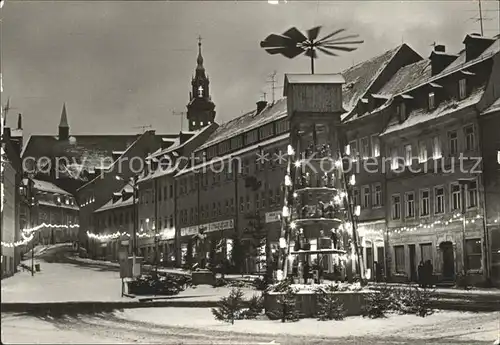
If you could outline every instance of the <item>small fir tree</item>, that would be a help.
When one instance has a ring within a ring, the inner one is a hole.
[[[244,319],[254,319],[259,315],[261,314],[264,308],[264,304],[263,297],[262,295],[253,295],[247,302],[247,309],[243,311],[242,315]]]
[[[345,310],[343,304],[335,293],[335,292],[339,290],[337,286],[332,284],[324,289],[319,289],[316,291],[318,300],[318,309],[317,314],[318,320],[322,321],[331,320],[343,320],[345,317]]]
[[[217,308],[212,308],[212,313],[217,320],[227,322],[234,324],[234,321],[242,317],[242,310],[244,307],[244,302],[243,293],[240,288],[232,288],[228,297],[224,297],[220,300]]]
[[[288,321],[297,322],[300,318],[300,314],[298,309],[296,305],[296,292],[292,287],[288,287],[282,294],[278,296],[277,301],[278,307],[275,311],[268,312],[268,317],[271,319],[280,319],[284,323]]]
[[[380,290],[369,293],[365,295],[365,304],[363,308],[363,316],[371,318],[381,318],[386,317],[386,314],[390,311],[392,306],[391,301],[394,297],[393,289],[387,286],[383,286]]]

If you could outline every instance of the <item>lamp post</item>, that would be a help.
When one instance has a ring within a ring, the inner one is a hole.
[[[24,180],[20,187],[21,191],[21,195],[25,198],[22,199],[27,206],[28,208],[28,228],[32,228],[32,207],[36,205],[35,198],[33,194],[33,186],[34,182],[33,181],[35,174],[31,172],[26,174],[27,181],[24,185]],[[33,240],[32,244],[31,267],[31,275],[34,276],[34,257],[35,241]]]
[[[136,272],[136,268],[137,246],[137,214],[138,214],[136,206],[136,198],[138,194],[138,184],[137,186],[138,174],[132,178],[130,178],[128,182],[120,175],[116,175],[115,178],[120,181],[125,181],[133,190],[132,203],[133,201],[132,210],[133,214],[132,243],[132,274],[135,278]]]

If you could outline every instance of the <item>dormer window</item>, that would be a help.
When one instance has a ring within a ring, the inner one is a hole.
[[[406,104],[404,103],[400,103],[397,108],[397,112],[401,122],[406,120]]]
[[[200,126],[204,126],[204,122],[200,122]]]
[[[435,108],[435,96],[434,92],[432,92],[428,94],[428,104],[429,110],[431,110]]]
[[[464,99],[467,95],[466,83],[466,79],[464,78],[459,80],[459,98],[460,100]]]
[[[196,126],[196,121],[192,121],[192,125],[195,126]]]

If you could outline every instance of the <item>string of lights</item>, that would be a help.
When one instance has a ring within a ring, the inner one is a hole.
[[[51,224],[43,223],[41,224],[36,226],[32,228],[24,229],[23,230],[24,233],[30,234],[39,230],[42,228],[46,227],[49,228],[66,229],[73,228],[79,228],[79,225],[77,224],[66,225],[58,224]]]
[[[23,233],[23,239],[15,242],[9,242],[11,243],[5,242],[1,242],[1,245],[2,247],[6,247],[13,248],[25,245],[30,242],[34,238],[34,234],[30,234],[29,236],[25,236]]]
[[[95,239],[101,241],[105,241],[110,240],[117,239],[121,237],[125,237],[129,238],[133,236],[130,233],[126,232],[117,232],[110,234],[97,234],[87,231],[87,236],[92,239]],[[139,238],[145,238],[158,237],[162,235],[159,233],[155,234],[151,234],[143,232],[140,232],[135,235]]]

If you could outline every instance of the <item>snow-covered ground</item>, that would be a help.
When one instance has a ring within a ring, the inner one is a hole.
[[[164,326],[187,327],[217,331],[226,331],[256,334],[281,334],[302,336],[306,335],[324,337],[344,337],[359,336],[394,337],[396,334],[411,338],[419,339],[434,338],[438,337],[468,339],[472,341],[495,341],[500,335],[500,313],[492,313],[438,312],[425,318],[418,317],[413,315],[391,315],[384,319],[369,319],[358,316],[349,317],[342,321],[318,321],[314,319],[303,319],[295,323],[283,323],[269,320],[264,316],[258,320],[239,320],[233,325],[215,320],[209,308],[177,308],[173,310],[169,308],[152,308],[150,309],[130,309],[119,312],[115,312],[115,316],[124,320],[149,323]]]
[[[57,302],[80,301],[132,301],[130,297],[121,297],[121,280],[118,272],[92,267],[85,267],[68,264],[40,262],[41,266],[41,271],[32,276],[30,272],[20,272],[12,277],[2,280],[1,287],[1,302]],[[229,294],[230,288],[226,287],[214,288],[210,286],[199,286],[181,292],[178,296],[184,297],[188,300],[217,300]],[[257,292],[253,289],[243,289],[248,297]]]
[[[304,319],[294,323],[283,323],[265,319],[236,321],[234,325],[217,321],[213,317],[209,309],[189,308],[149,308],[145,309],[131,309],[110,314],[59,319],[38,319],[33,317],[6,315],[2,313],[2,343],[151,343],[174,344],[237,344],[268,343],[274,341],[278,344],[348,344],[355,345],[408,344],[492,344],[498,338],[500,314],[481,314],[450,312],[440,312],[425,318],[410,315],[402,316],[390,316],[385,319],[370,320],[359,317],[350,317],[342,321],[317,321],[313,319]]]

